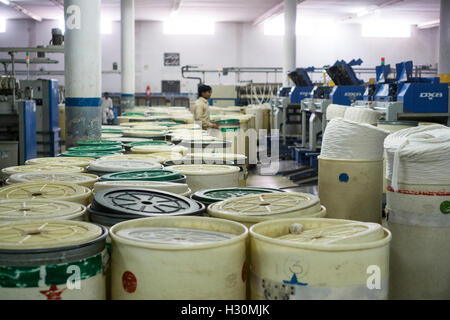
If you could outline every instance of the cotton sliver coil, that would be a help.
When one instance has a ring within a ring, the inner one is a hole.
[[[330,104],[327,108],[326,114],[326,118],[328,121],[332,120],[336,118],[344,118],[344,115],[346,111],[349,107],[347,106],[335,104]]]
[[[330,121],[325,131],[322,142],[321,155],[322,158],[335,159],[370,160],[377,160],[383,158],[383,142],[389,132],[371,125],[363,123],[359,123],[347,120],[341,118],[337,118]]]
[[[374,110],[367,108],[347,107],[346,111],[345,109],[344,119],[360,123],[366,123],[375,125],[380,118],[382,114]]]
[[[450,128],[442,125],[432,125],[428,126],[419,126],[401,130],[392,134],[385,140],[384,145],[387,154],[386,171],[386,178],[392,182],[392,186],[394,190],[398,190],[398,183],[409,184],[438,184],[445,185],[450,184]]]

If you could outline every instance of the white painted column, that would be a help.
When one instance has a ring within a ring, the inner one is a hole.
[[[439,54],[439,58],[438,73],[441,75],[446,75],[450,74],[450,0],[440,0],[440,31]]]
[[[284,37],[284,47],[283,76],[283,86],[290,86],[290,81],[287,76],[288,73],[296,68],[296,35],[295,31],[296,27],[297,0],[284,0],[284,24],[285,28]]]
[[[101,0],[64,0],[65,20],[65,85],[66,107],[66,147],[72,147],[78,140],[93,139],[100,139],[101,135],[102,116],[101,109],[101,49],[100,26],[100,14]]]
[[[121,0],[121,62],[122,66],[121,71],[121,83],[122,87],[121,106],[121,113],[126,112],[133,108],[135,104],[135,11],[134,0]]]

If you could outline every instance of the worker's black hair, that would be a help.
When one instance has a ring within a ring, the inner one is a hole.
[[[212,88],[210,86],[203,84],[202,84],[198,86],[198,96],[199,98],[202,97],[202,93],[210,91],[212,91]]]
[[[104,92],[104,95],[109,95],[109,92]]]

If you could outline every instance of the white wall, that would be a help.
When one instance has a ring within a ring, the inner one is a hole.
[[[215,35],[192,36],[163,35],[162,22],[136,21],[136,92],[144,92],[147,85],[151,86],[152,92],[161,92],[161,80],[182,80],[181,90],[185,92],[194,91],[198,82],[181,78],[181,67],[163,67],[163,52],[180,52],[181,65],[199,65],[199,68],[216,70],[220,67],[282,67],[282,36],[264,36],[262,26],[253,26],[247,23],[216,23]],[[438,28],[421,30],[413,27],[411,38],[361,38],[360,25],[352,24],[337,25],[335,35],[315,37],[299,36],[297,40],[297,65],[304,67],[313,66],[320,67],[342,59],[347,61],[358,57],[364,61],[361,67],[373,67],[380,64],[380,57],[386,57],[386,63],[394,64],[401,61],[411,60],[416,64],[432,64],[435,68],[438,60]],[[57,21],[34,22],[30,20],[7,20],[7,33],[0,33],[0,47],[47,45],[51,37],[51,29],[57,26]],[[112,35],[102,35],[102,67],[104,71],[111,71],[113,62],[117,62],[120,70],[120,22],[113,22]],[[120,92],[120,74],[102,74],[102,91]],[[224,77],[209,73],[204,77],[207,84],[232,84],[237,81],[234,73]],[[48,70],[63,70],[63,54],[48,54],[47,56],[61,62],[56,65],[42,65],[33,67]],[[266,75],[244,74],[240,80],[266,81]],[[269,81],[279,81],[280,76],[269,75]],[[321,76],[315,73],[313,80],[319,80]],[[55,76],[59,81],[63,84],[63,77]],[[361,75],[366,80],[371,76]],[[2,58],[8,55],[0,54]],[[202,77],[200,73],[195,75]]]

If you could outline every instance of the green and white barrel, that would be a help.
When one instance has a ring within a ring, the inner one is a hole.
[[[177,194],[184,196],[188,196],[192,193],[187,184],[171,182],[159,181],[147,181],[125,180],[123,181],[109,181],[97,182],[94,186],[94,193],[107,189],[118,188],[133,188],[160,190]]]
[[[144,170],[124,172],[120,172],[104,175],[101,177],[101,181],[125,181],[129,180],[142,181],[164,181],[182,183],[186,183],[186,177],[178,172],[173,171],[171,170],[161,169],[159,170]]]
[[[391,239],[391,233],[378,224],[336,219],[302,219],[296,218],[267,221],[257,224],[250,228],[251,263],[250,268],[251,300],[258,300],[378,300],[388,299],[389,281],[389,246]]]
[[[71,202],[63,201],[40,199],[28,200],[6,200],[0,201],[0,224],[9,222],[20,221],[31,221],[55,219],[58,220],[73,220],[82,221],[86,220],[86,207],[80,204]]]
[[[81,141],[77,141],[76,144],[78,146],[120,146],[122,143],[120,141],[108,140],[79,140]]]
[[[113,151],[108,152],[104,151],[100,152],[101,151],[95,152],[91,152],[83,151],[85,152],[75,151],[68,151],[61,153],[60,157],[73,157],[80,158],[78,157],[94,158],[100,158],[108,156],[121,155],[121,152],[117,152]]]
[[[16,222],[0,225],[0,300],[106,300],[106,275],[109,265],[109,257],[105,245],[105,239],[108,233],[106,228],[86,222],[63,220],[48,220],[44,221],[38,221]]]
[[[240,127],[240,120],[238,119],[226,119],[224,120],[217,120],[216,122],[221,132],[232,132],[239,131]]]
[[[78,146],[69,148],[68,151],[84,153],[99,152],[122,152],[122,148],[121,144],[117,145],[98,145]]]

